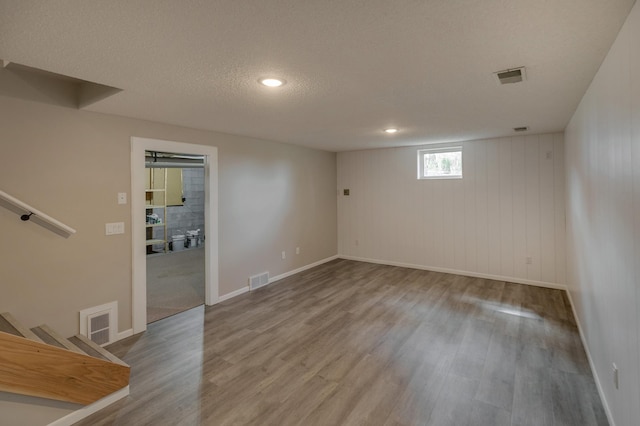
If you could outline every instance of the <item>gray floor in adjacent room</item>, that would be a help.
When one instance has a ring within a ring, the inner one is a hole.
[[[79,423],[86,426],[127,425],[302,425],[437,426],[565,425],[588,426],[608,424],[566,294],[562,291],[493,280],[344,260],[335,260],[210,307],[198,307],[150,325],[146,332],[112,344],[108,349],[131,365],[131,395]]]
[[[147,256],[147,324],[203,304],[205,295],[204,286],[204,248],[198,248],[163,254]]]

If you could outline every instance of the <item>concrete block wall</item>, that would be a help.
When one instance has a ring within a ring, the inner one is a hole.
[[[204,169],[196,168],[187,168],[182,170],[183,176],[183,195],[185,199],[183,206],[175,206],[167,208],[167,225],[169,239],[172,235],[179,234],[185,234],[187,230],[201,229],[200,235],[204,235]]]

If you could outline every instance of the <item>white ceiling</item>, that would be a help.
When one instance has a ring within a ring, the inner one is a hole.
[[[0,0],[0,59],[123,89],[120,93],[88,107],[89,110],[267,139],[334,151],[487,138],[513,134],[513,126],[530,126],[530,134],[563,130],[632,7],[634,0],[225,0],[163,0],[113,1],[84,0]],[[527,82],[499,87],[492,72],[526,65]],[[256,81],[263,76],[278,76],[289,82],[279,90],[262,87]],[[393,126],[402,130],[394,135],[383,134],[382,129]]]

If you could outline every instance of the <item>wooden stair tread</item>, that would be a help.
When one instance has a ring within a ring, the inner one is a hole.
[[[80,334],[75,336],[68,339],[70,341],[81,349],[86,353],[91,356],[101,359],[107,360],[116,364],[124,366],[129,367],[129,365],[105,349],[95,343],[86,337]]]
[[[72,351],[78,353],[87,355],[86,353],[67,339],[58,334],[56,331],[44,324],[37,327],[31,329],[42,341],[48,344]]]
[[[19,336],[19,332],[7,321],[4,318],[0,313],[0,331],[3,332],[14,335]]]
[[[7,312],[0,314],[1,319],[2,317],[3,323],[7,324],[15,330],[15,332],[7,331],[7,333],[27,338],[27,339],[41,343],[45,343],[37,335],[27,328],[22,326],[10,313]]]

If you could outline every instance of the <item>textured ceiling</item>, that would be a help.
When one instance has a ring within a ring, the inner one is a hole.
[[[0,0],[0,59],[123,89],[120,93],[90,106],[89,110],[267,139],[334,151],[487,138],[513,134],[513,126],[529,126],[531,134],[563,130],[632,7],[634,0],[205,0],[140,0],[136,1],[60,0]],[[499,87],[492,72],[526,65],[527,82]],[[276,90],[260,86],[257,79],[268,75],[284,78],[288,84]],[[393,136],[381,132],[385,127],[398,127],[402,130]]]

